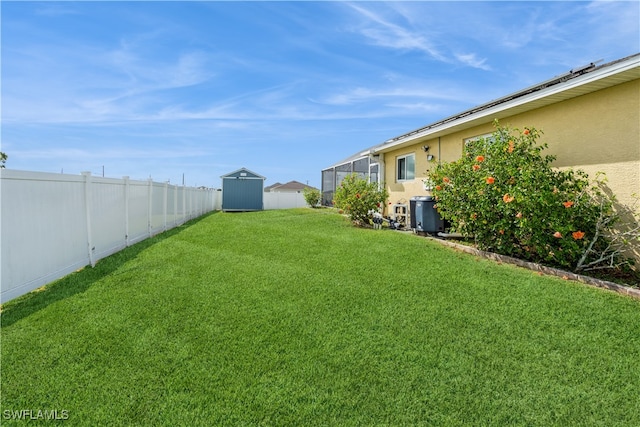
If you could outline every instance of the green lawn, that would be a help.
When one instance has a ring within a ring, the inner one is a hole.
[[[43,290],[4,305],[2,316],[1,366],[2,426],[25,423],[10,420],[12,411],[64,410],[69,419],[57,421],[65,425],[163,425],[174,426],[245,425],[286,426],[415,425],[640,426],[640,301],[552,277],[542,277],[530,271],[475,258],[414,235],[352,228],[344,218],[328,210],[299,209],[238,214],[214,213],[120,252]]]

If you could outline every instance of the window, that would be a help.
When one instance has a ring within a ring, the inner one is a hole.
[[[410,153],[409,155],[401,156],[397,157],[396,165],[397,177],[397,181],[411,180],[415,178],[415,155]]]
[[[488,142],[493,142],[492,134],[490,133],[486,134],[480,135],[473,137],[464,139],[464,144],[467,145],[468,143],[477,141],[481,139],[484,139],[490,141]]]

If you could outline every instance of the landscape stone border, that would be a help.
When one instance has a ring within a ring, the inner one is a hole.
[[[564,279],[576,281],[594,287],[602,288],[638,299],[640,299],[640,289],[615,283],[554,268],[545,266],[511,257],[490,252],[483,251],[469,246],[438,238],[426,235],[424,237],[463,252],[475,255],[486,259],[515,265],[545,274],[556,276]]]

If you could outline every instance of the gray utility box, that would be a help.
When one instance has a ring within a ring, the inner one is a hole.
[[[411,227],[414,231],[435,234],[439,232],[444,232],[445,228],[444,220],[440,216],[439,212],[434,207],[436,202],[433,196],[415,196],[410,199],[410,219]]]

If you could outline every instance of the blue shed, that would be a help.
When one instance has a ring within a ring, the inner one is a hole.
[[[266,178],[245,168],[242,168],[222,176],[222,211],[252,211],[263,210],[264,182]]]

